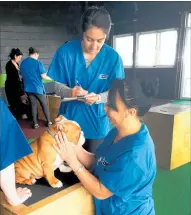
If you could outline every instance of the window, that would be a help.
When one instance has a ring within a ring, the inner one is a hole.
[[[188,18],[188,26],[187,24],[188,28],[191,28],[191,13],[189,13]]]
[[[182,83],[181,97],[186,98],[191,98],[191,12],[188,17],[187,27],[186,30],[186,34],[184,50],[183,61],[183,66]]]
[[[137,62],[138,66],[154,66],[155,62],[155,58],[156,42],[156,33],[150,33],[148,34],[144,34],[140,35],[138,39],[139,41],[138,49]]]
[[[174,65],[176,56],[176,51],[177,35],[177,31],[169,31],[167,32],[160,32],[162,33],[158,34],[159,38],[159,46],[158,61],[158,65],[165,65],[169,66]]]
[[[124,65],[124,67],[132,67],[133,65],[133,35],[121,35],[119,36],[114,36],[113,41],[114,48],[118,53],[121,57]]]
[[[162,30],[164,31],[159,31],[142,33],[138,33],[137,51],[136,64],[137,67],[147,67],[168,66],[174,66],[176,57],[177,41],[177,30]]]

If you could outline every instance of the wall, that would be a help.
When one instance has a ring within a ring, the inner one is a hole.
[[[160,87],[159,91],[158,98],[165,99],[175,99],[179,97],[179,85],[181,74],[182,47],[184,36],[184,12],[191,10],[191,2],[110,2],[106,2],[105,6],[111,14],[112,19],[114,24],[112,32],[110,39],[112,45],[112,36],[114,35],[132,33],[172,28],[177,28],[179,32],[178,45],[178,50],[176,58],[176,63],[175,67],[171,68],[150,68],[146,69],[140,68],[133,68],[125,69],[127,78],[132,78],[136,77],[140,79],[146,79],[151,78],[158,77],[160,82]]]
[[[4,68],[9,52],[12,47],[19,47],[24,53],[25,58],[27,55],[27,49],[31,46],[35,46],[39,48],[41,53],[40,58],[47,68],[56,49],[65,41],[77,37],[79,34],[79,22],[82,12],[87,5],[86,2],[2,2],[0,4],[0,74],[5,72]],[[110,39],[107,43],[112,45],[112,37],[113,35],[136,32],[170,28],[177,28],[179,32],[178,54],[176,60],[176,64],[174,68],[154,68],[144,69],[138,68],[126,69],[127,77],[130,78],[136,77],[141,78],[159,77],[160,81],[160,88],[158,98],[165,99],[174,99],[179,97],[179,85],[181,74],[181,65],[183,36],[184,12],[191,10],[191,2],[88,2],[88,5],[104,5],[111,14],[112,20],[114,24],[112,28]],[[0,75],[0,86],[1,88],[2,79]],[[53,89],[48,86],[48,91]]]
[[[0,79],[1,79],[0,83],[1,87],[0,91],[4,94],[4,90],[3,85],[5,77],[5,66],[8,60],[8,56],[12,48],[19,48],[23,53],[25,59],[28,55],[28,48],[31,46],[38,48],[40,52],[40,59],[44,64],[47,69],[55,52],[57,48],[67,40],[73,39],[77,36],[79,32],[79,28],[78,24],[81,14],[81,5],[77,2],[70,3],[68,2],[56,2],[58,3],[50,2],[15,2],[7,3],[9,2],[0,3],[0,72],[1,74]],[[48,92],[53,90],[52,86],[49,82],[45,87]]]

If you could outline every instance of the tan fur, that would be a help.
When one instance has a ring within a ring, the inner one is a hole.
[[[36,180],[34,179],[38,179],[44,177],[45,177],[50,185],[53,187],[60,187],[63,185],[62,184],[54,175],[55,166],[54,166],[56,159],[58,156],[58,154],[53,146],[56,142],[54,138],[46,131],[42,134],[42,135],[31,143],[31,148],[32,146],[33,153],[19,160],[15,163],[16,179],[16,183],[22,184],[26,184],[30,185],[34,184]],[[68,140],[73,143],[78,144],[78,143],[80,136],[81,130],[80,126],[72,121],[67,121],[63,116],[59,116],[61,120],[62,119],[63,119],[61,123],[63,127],[62,131],[64,131],[66,135]],[[58,132],[56,123],[55,125],[50,126],[50,130],[55,134]],[[59,166],[55,167],[58,168]]]

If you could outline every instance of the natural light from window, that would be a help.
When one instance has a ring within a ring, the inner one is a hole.
[[[138,33],[138,40],[137,51],[136,66],[139,67],[155,67],[160,66],[164,67],[169,66],[174,66],[176,57],[177,41],[177,30],[166,30],[162,31],[158,31],[150,33]]]
[[[160,44],[159,48],[159,52],[158,61],[157,65],[165,65],[169,66],[174,65],[176,56],[177,38],[177,31],[169,31],[167,32],[161,32],[159,35],[159,44]]]
[[[191,14],[189,14],[188,21],[187,29],[186,34],[185,46],[183,60],[183,69],[182,84],[182,88],[181,97],[186,98],[191,98]]]
[[[191,27],[191,13],[189,13],[188,18],[188,27]]]
[[[154,66],[155,62],[156,43],[156,33],[149,33],[145,34],[141,34],[139,35],[138,44],[137,64],[139,66]]]
[[[118,53],[121,57],[124,65],[124,67],[132,67],[133,65],[133,36],[131,35],[124,36],[126,35],[122,36],[115,36],[114,39],[114,48]]]

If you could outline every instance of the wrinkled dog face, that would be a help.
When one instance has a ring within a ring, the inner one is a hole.
[[[83,145],[85,141],[85,139],[84,134],[79,125],[77,122],[70,120],[69,120],[62,116],[59,116],[58,118],[60,121],[55,125],[62,125],[58,127],[61,129],[59,130],[61,130],[65,133],[68,140],[68,141],[73,143],[77,145]]]

